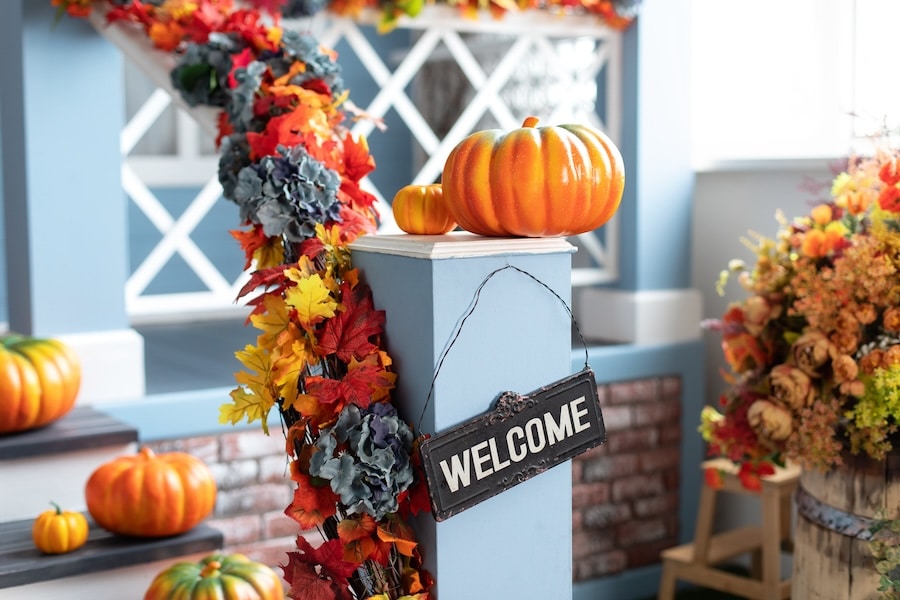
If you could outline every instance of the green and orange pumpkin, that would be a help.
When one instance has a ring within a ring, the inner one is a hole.
[[[144,595],[144,600],[169,600],[176,598],[183,600],[281,600],[285,597],[284,586],[280,577],[273,569],[261,563],[252,561],[242,554],[212,554],[197,562],[182,562],[176,563],[157,574]]]
[[[449,211],[459,226],[467,231],[486,236],[554,237],[575,235],[596,229],[608,221],[618,209],[624,189],[625,175],[622,157],[617,147],[602,131],[587,125],[573,124],[537,128],[538,118],[528,117],[520,128],[509,131],[491,129],[473,133],[454,147],[444,165],[442,176],[443,194]]]

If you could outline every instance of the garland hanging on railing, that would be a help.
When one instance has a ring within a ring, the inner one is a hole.
[[[259,421],[268,434],[267,417],[275,408],[283,425],[295,494],[285,512],[305,531],[317,528],[326,540],[315,548],[300,534],[283,570],[291,599],[427,600],[433,581],[422,568],[418,545],[406,518],[430,507],[412,431],[392,407],[390,394],[396,377],[381,341],[384,312],[375,309],[371,293],[350,261],[348,242],[376,228],[375,198],[360,187],[360,180],[376,166],[364,139],[354,139],[344,124],[347,95],[335,57],[310,35],[281,29],[277,15],[250,8],[239,8],[229,0],[167,0],[163,2],[51,0],[53,5],[74,16],[87,17],[92,9],[103,11],[109,25],[136,28],[146,34],[156,48],[177,56],[171,82],[189,105],[219,107],[219,175],[224,197],[238,204],[244,229],[232,232],[245,253],[245,269],[255,269],[238,296],[253,308],[249,320],[260,332],[255,343],[236,353],[245,370],[236,374],[237,385],[219,417],[224,424]]]

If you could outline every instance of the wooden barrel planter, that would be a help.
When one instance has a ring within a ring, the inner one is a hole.
[[[797,514],[794,537],[792,597],[799,600],[878,600],[882,597],[878,590],[880,580],[869,545],[873,525],[880,519],[900,519],[900,450],[895,450],[883,461],[875,461],[867,457],[847,455],[844,459],[844,465],[827,473],[804,470],[801,474],[796,494]]]

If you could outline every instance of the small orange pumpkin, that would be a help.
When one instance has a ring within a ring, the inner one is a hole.
[[[203,461],[192,455],[182,452],[155,453],[145,446],[137,454],[118,457],[98,467],[91,475],[86,484],[85,493],[88,510],[98,525],[113,533],[144,537],[162,537],[183,533],[193,528],[210,514],[215,504],[217,488],[213,474]]]
[[[418,185],[411,184],[403,187],[395,195],[392,202],[392,211],[396,222],[400,229],[411,234],[435,235],[447,233],[455,228],[456,224],[447,207],[443,195],[443,189],[441,184]]]
[[[618,149],[604,133],[590,126],[577,124],[537,127],[538,118],[528,117],[520,128],[507,132],[497,129],[476,132],[463,140],[452,150],[445,163],[442,176],[443,192],[449,211],[460,227],[470,232],[487,236],[553,237],[574,235],[596,229],[608,221],[618,209],[624,188],[625,176],[622,157]]]
[[[85,544],[88,538],[89,526],[86,518],[81,512],[65,511],[57,504],[51,503],[54,508],[43,512],[35,519],[32,528],[32,538],[35,545],[38,549],[47,554],[63,554],[76,550]]]
[[[0,434],[23,431],[47,425],[67,414],[74,406],[79,392],[81,380],[81,369],[78,357],[71,347],[56,339],[37,338],[15,334],[0,336]]]

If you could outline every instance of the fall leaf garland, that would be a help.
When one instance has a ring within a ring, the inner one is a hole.
[[[300,534],[283,570],[293,599],[427,600],[433,582],[422,566],[416,539],[406,520],[410,515],[430,508],[413,433],[389,402],[396,375],[380,340],[385,312],[375,309],[371,292],[351,264],[348,242],[376,227],[374,199],[359,183],[375,166],[364,139],[354,139],[343,125],[341,106],[347,97],[333,53],[321,47],[311,35],[281,30],[276,15],[234,6],[231,0],[105,0],[107,22],[140,28],[158,49],[176,54],[172,83],[191,106],[206,105],[222,108],[219,123],[219,176],[225,198],[237,204],[244,229],[231,232],[243,250],[251,278],[237,296],[253,309],[248,320],[259,332],[256,342],[235,353],[244,370],[234,374],[237,385],[220,411],[221,423],[259,422],[268,434],[268,418],[274,408],[283,424],[292,480],[296,483],[294,498],[285,511],[304,531],[317,528],[326,540],[315,548]],[[50,0],[59,9],[79,18],[89,14],[84,0]]]

